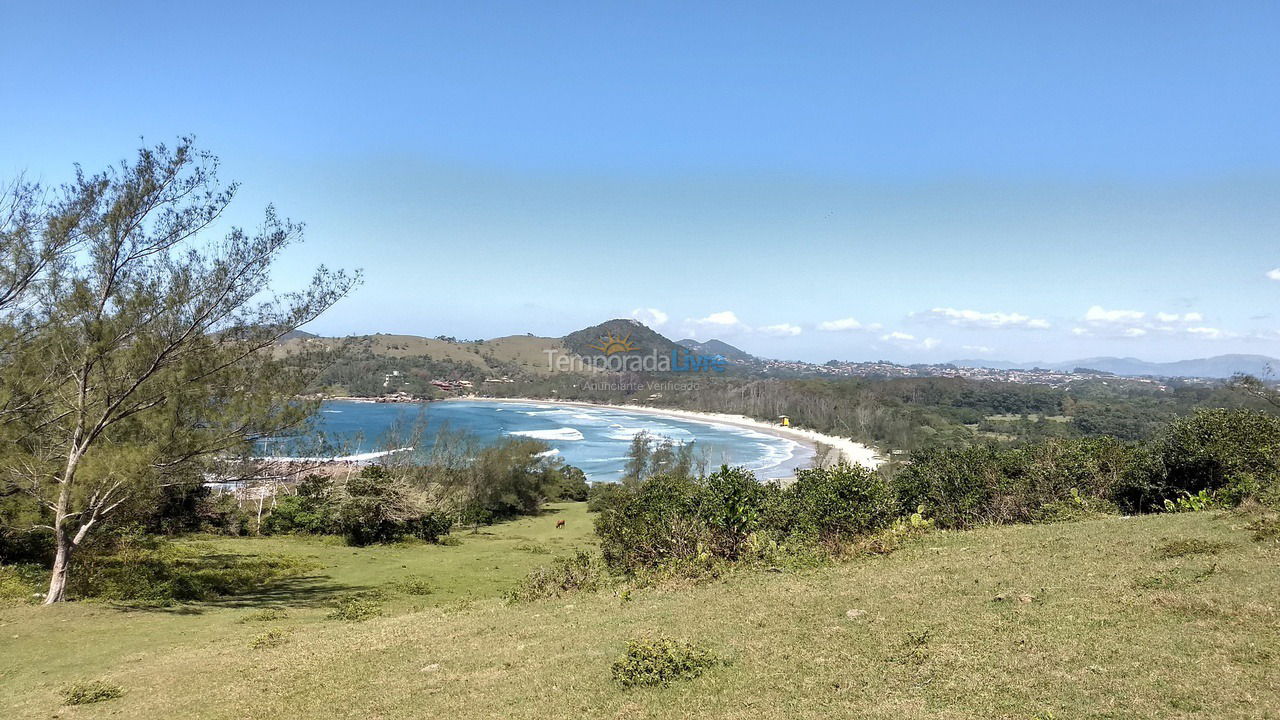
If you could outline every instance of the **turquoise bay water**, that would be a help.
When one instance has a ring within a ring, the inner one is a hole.
[[[387,448],[386,435],[393,427],[425,419],[429,444],[431,435],[443,427],[472,434],[485,443],[507,436],[522,436],[543,440],[562,460],[583,470],[592,481],[614,481],[621,478],[631,438],[641,430],[680,442],[691,442],[712,468],[722,463],[747,467],[761,479],[791,476],[797,468],[808,467],[814,455],[811,449],[793,441],[745,428],[608,408],[570,406],[536,402],[455,401],[419,404],[386,404],[337,400],[324,403],[317,423],[330,439],[343,444],[344,452],[363,453]],[[267,454],[288,455],[281,446],[266,446]]]

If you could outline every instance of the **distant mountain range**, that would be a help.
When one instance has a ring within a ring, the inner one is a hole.
[[[621,343],[638,350],[667,354],[679,346],[699,354],[721,355],[733,363],[757,367],[771,363],[718,339],[700,341],[688,338],[675,342],[636,320],[617,318],[573,332],[561,338],[520,335],[473,341],[461,341],[451,337],[424,338],[419,336],[377,334],[344,338],[323,338],[300,330],[290,334],[281,341],[281,353],[314,345],[355,347],[372,357],[428,357],[444,362],[473,366],[487,373],[502,375],[513,373],[539,375],[548,373],[547,351],[567,351],[585,356],[603,355],[610,342]],[[1280,359],[1260,355],[1230,354],[1206,358],[1171,362],[1149,362],[1130,357],[1092,357],[1058,362],[1038,361],[1017,362],[981,359],[960,359],[947,364],[960,367],[987,368],[1000,371],[1041,369],[1067,373],[1080,369],[1131,377],[1176,377],[1224,379],[1242,373],[1266,378],[1271,376],[1273,368],[1280,372]],[[819,366],[805,363],[787,363],[793,371],[804,373],[808,368],[818,372]],[[925,375],[934,374],[926,370],[943,366],[912,366]]]
[[[990,368],[1000,370],[1041,368],[1054,371],[1069,372],[1076,369],[1088,369],[1124,376],[1227,378],[1242,373],[1261,377],[1269,375],[1273,370],[1280,370],[1280,359],[1261,355],[1229,354],[1206,358],[1168,362],[1150,362],[1130,357],[1094,357],[1058,362],[1037,361],[1016,363],[1007,361],[975,359],[954,360],[951,364],[963,367]]]

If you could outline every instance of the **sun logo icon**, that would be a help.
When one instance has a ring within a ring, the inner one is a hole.
[[[630,342],[630,333],[624,336],[615,336],[611,331],[600,338],[600,345],[591,344],[587,346],[599,350],[607,356],[617,353],[632,352],[638,348]]]

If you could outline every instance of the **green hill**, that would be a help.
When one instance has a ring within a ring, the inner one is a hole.
[[[737,362],[747,362],[757,359],[748,353],[732,345],[717,339],[712,339],[702,342],[691,339],[678,340],[678,344],[700,354],[719,355],[729,360]]]
[[[630,319],[615,319],[568,334],[563,340],[565,347],[577,354],[585,357],[600,356],[604,354],[600,347],[607,344],[609,338],[620,341],[625,341],[638,350],[646,353],[656,351],[661,355],[668,355],[677,344],[636,320]]]

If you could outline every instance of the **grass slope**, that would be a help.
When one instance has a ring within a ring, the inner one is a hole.
[[[692,588],[578,596],[517,607],[486,599],[464,608],[452,602],[354,624],[311,619],[305,606],[284,623],[235,623],[244,609],[200,609],[199,614],[123,612],[89,605],[7,610],[2,626],[4,717],[232,718],[625,717],[1113,718],[1154,717],[1266,718],[1280,716],[1280,609],[1280,549],[1274,541],[1254,542],[1234,515],[1199,513],[932,534],[893,554],[799,573],[742,572],[719,582]],[[622,691],[609,681],[609,666],[630,637],[662,633],[698,642],[731,661],[700,678],[665,689]],[[408,560],[399,547],[341,559],[320,554],[335,582],[376,583]],[[450,552],[477,552],[484,542],[508,544],[508,556],[517,555],[515,534],[551,544],[548,517],[457,548],[430,548],[414,572],[428,572]],[[126,690],[122,698],[95,705],[60,708],[58,690],[74,680],[116,681]],[[249,648],[254,633],[292,623],[296,631],[276,647]],[[140,633],[169,635],[148,645],[131,636]]]
[[[523,335],[501,337],[482,341],[453,341],[409,335],[375,334],[342,338],[302,337],[289,339],[276,346],[276,357],[284,357],[307,350],[313,351],[324,348],[331,350],[345,348],[350,351],[361,349],[369,351],[373,356],[395,358],[426,357],[472,365],[483,371],[498,374],[505,368],[513,367],[533,375],[544,375],[550,372],[546,350],[565,351],[565,345],[560,339]]]

